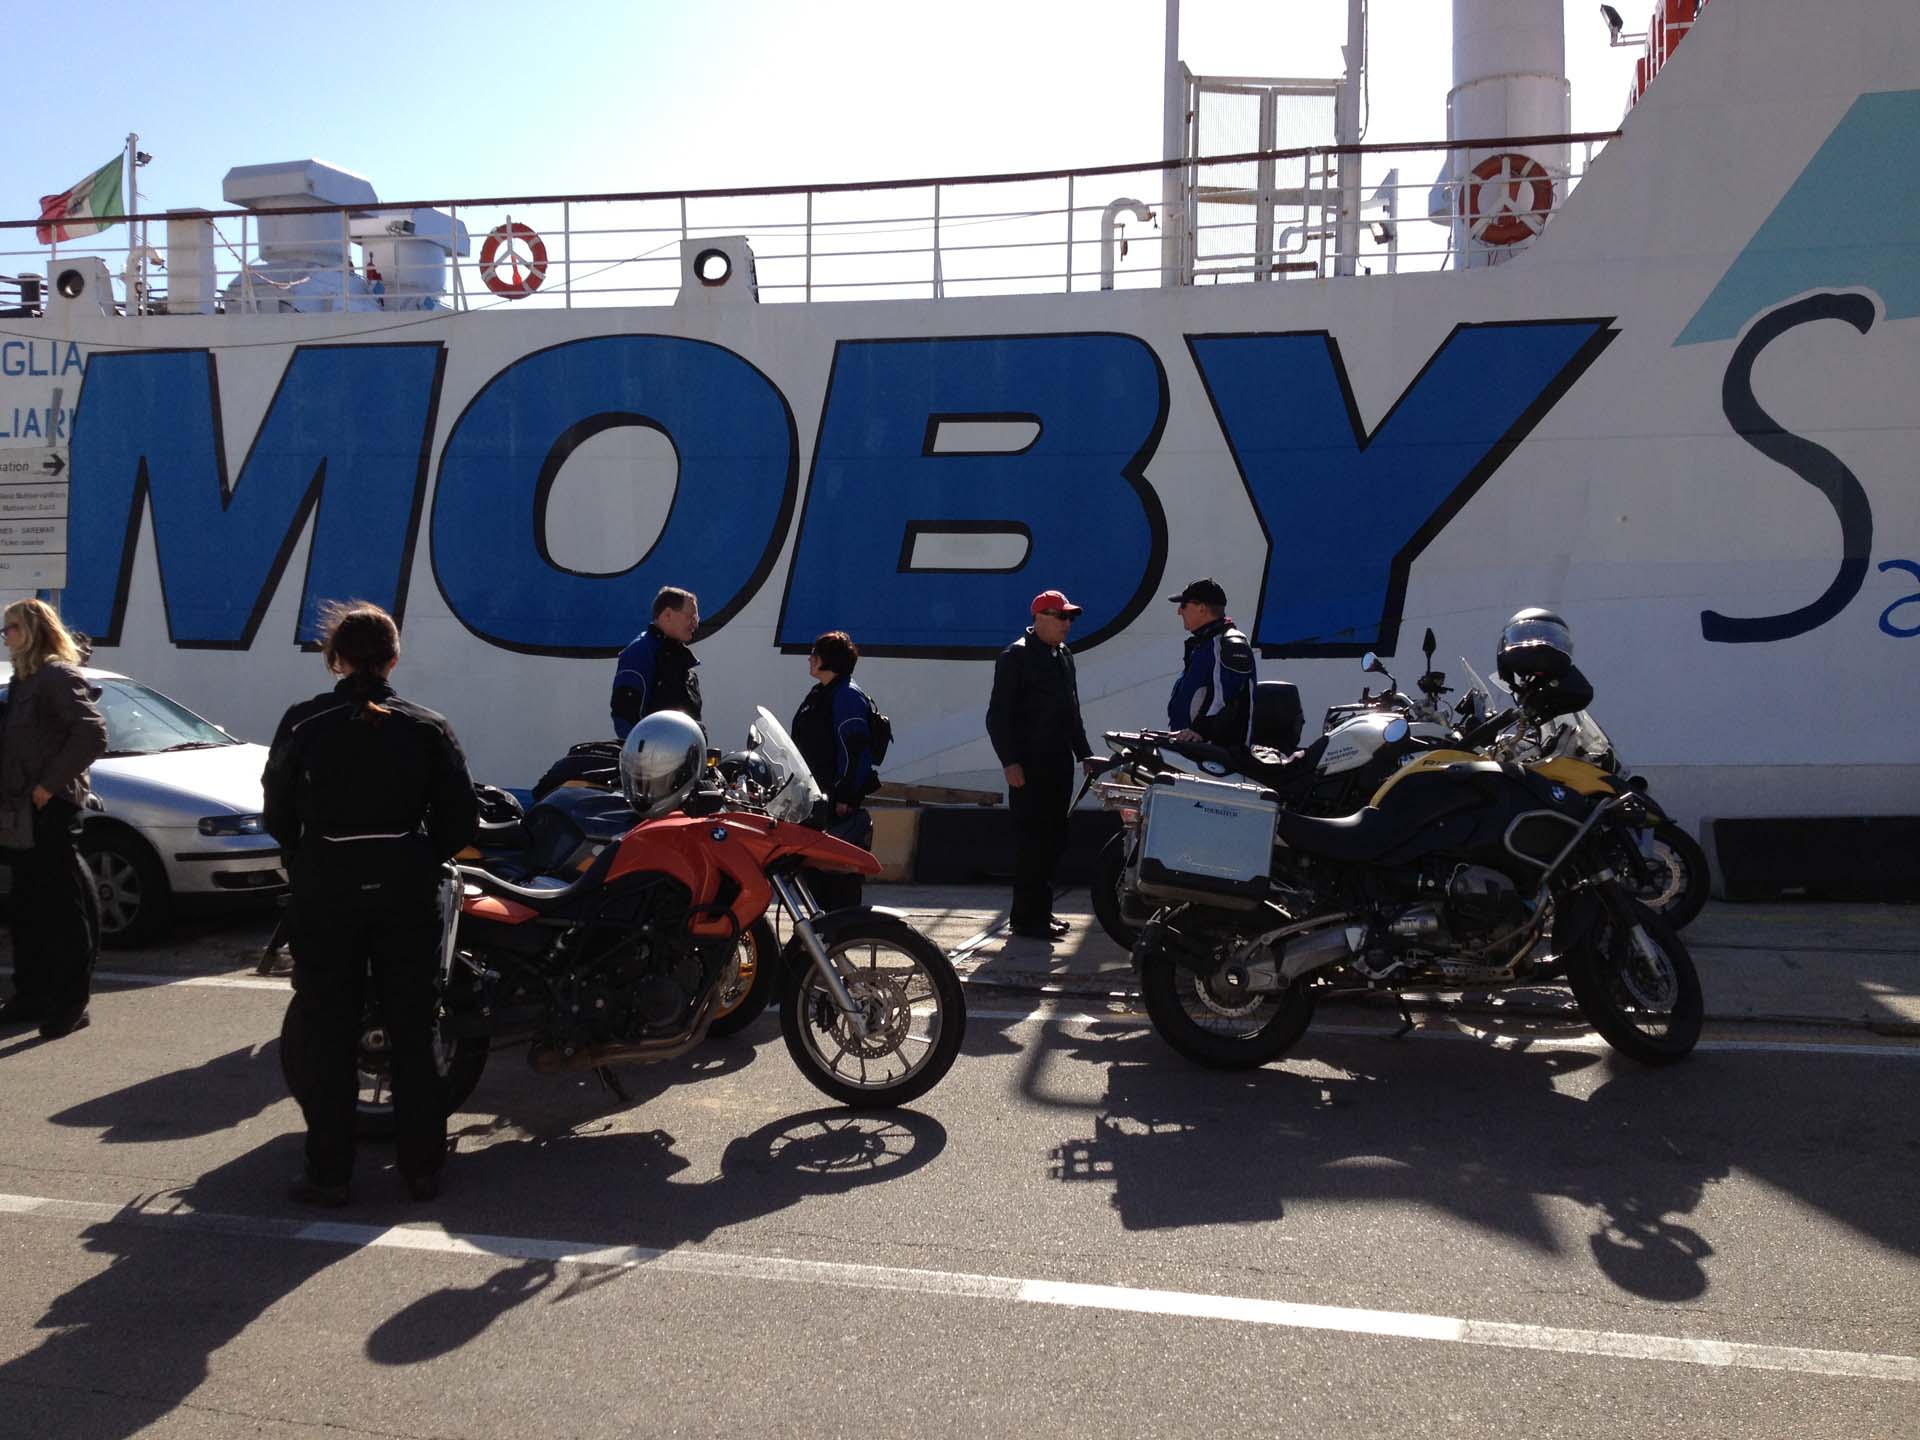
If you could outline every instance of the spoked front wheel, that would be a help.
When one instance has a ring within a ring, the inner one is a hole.
[[[1280,990],[1255,991],[1237,983],[1227,966],[1209,978],[1199,975],[1160,952],[1141,957],[1140,969],[1144,1002],[1157,1032],[1180,1054],[1206,1067],[1226,1070],[1255,1068],[1274,1060],[1299,1040],[1311,1021],[1315,1002],[1304,980],[1297,980]]]
[[[845,1104],[863,1107],[899,1107],[922,1095],[944,1076],[958,1054],[965,1028],[965,998],[949,960],[931,940],[900,920],[865,910],[836,912],[813,922],[825,951],[861,1014],[863,1035],[841,1011],[829,986],[798,937],[787,946],[788,972],[782,998],[781,1021],[787,1048],[809,1083]]]
[[[1704,1010],[1701,988],[1691,956],[1675,931],[1644,905],[1618,891],[1597,899],[1582,914],[1590,920],[1567,954],[1567,978],[1585,1016],[1599,1034],[1618,1051],[1648,1065],[1672,1064],[1692,1052],[1702,1030]]]

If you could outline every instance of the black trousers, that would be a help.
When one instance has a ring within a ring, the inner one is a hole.
[[[823,910],[861,907],[864,897],[864,877],[858,873],[843,871],[827,871],[809,867],[801,870],[800,875]],[[873,831],[870,815],[863,807],[855,807],[847,816],[835,818],[827,828],[828,833],[871,851]]]
[[[10,909],[16,997],[35,1015],[49,1017],[84,1008],[88,1003],[101,926],[98,893],[91,874],[77,849],[79,809],[57,796],[33,813],[33,848],[4,852],[12,868]]]
[[[1016,847],[1011,924],[1017,928],[1045,927],[1052,916],[1053,876],[1068,843],[1068,806],[1071,800],[1075,764],[1070,753],[1056,762],[1023,762],[1025,785],[1009,788],[1008,801],[1016,833]]]
[[[430,893],[356,901],[333,889],[302,894],[296,885],[290,928],[296,1015],[303,1051],[299,1062],[308,1096],[302,1107],[307,1124],[306,1159],[309,1176],[320,1184],[340,1184],[350,1179],[354,1161],[359,1045],[364,1028],[376,1019],[389,1041],[398,1167],[407,1176],[436,1174],[444,1163],[446,1139],[445,1093],[434,1063],[433,1040],[441,930],[436,898]]]

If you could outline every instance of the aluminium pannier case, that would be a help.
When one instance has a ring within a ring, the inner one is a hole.
[[[1267,899],[1278,804],[1275,794],[1259,786],[1182,776],[1148,786],[1142,804],[1140,841],[1135,862],[1134,885],[1142,894],[1167,900],[1250,907]]]

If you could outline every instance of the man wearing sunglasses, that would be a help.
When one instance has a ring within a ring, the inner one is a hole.
[[[1013,935],[1050,942],[1066,936],[1068,924],[1052,915],[1053,877],[1068,840],[1068,819],[1076,759],[1092,773],[1096,768],[1081,716],[1073,658],[1065,643],[1074,620],[1083,612],[1059,590],[1047,590],[1031,600],[1031,626],[998,656],[986,722],[989,738],[1003,766],[1017,842],[1011,921]]]

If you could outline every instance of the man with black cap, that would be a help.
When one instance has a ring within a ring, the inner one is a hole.
[[[1168,710],[1170,726],[1181,740],[1243,746],[1249,743],[1256,669],[1253,649],[1247,637],[1225,615],[1226,595],[1219,583],[1210,577],[1190,582],[1181,592],[1168,598],[1179,607],[1178,614],[1187,632],[1182,671],[1170,695]]]
[[[998,656],[986,721],[989,738],[1003,766],[1017,839],[1011,927],[1016,936],[1051,941],[1065,936],[1068,925],[1052,916],[1053,876],[1068,841],[1068,817],[1076,758],[1092,773],[1097,767],[1082,722],[1073,659],[1065,644],[1073,620],[1082,613],[1060,590],[1047,590],[1031,601],[1032,625]]]

